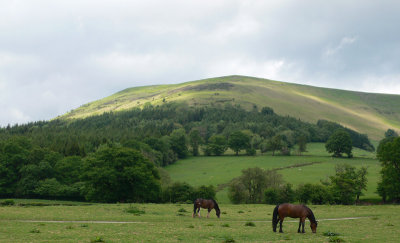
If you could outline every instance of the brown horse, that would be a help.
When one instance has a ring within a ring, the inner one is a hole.
[[[282,224],[285,217],[298,218],[300,218],[298,230],[298,233],[300,233],[300,226],[302,226],[302,233],[305,233],[304,229],[305,223],[305,218],[308,218],[310,222],[310,226],[313,233],[316,233],[317,223],[317,222],[313,213],[311,209],[304,205],[297,205],[285,203],[286,204],[277,205],[274,210],[273,212],[273,216],[272,221],[273,231],[276,232],[276,230],[278,222],[280,222],[280,228],[279,232],[283,234],[282,228]]]
[[[220,216],[220,211],[219,207],[217,203],[214,199],[203,199],[199,198],[194,201],[194,204],[193,219],[196,215],[196,210],[197,208],[197,213],[200,218],[200,210],[201,208],[208,209],[208,211],[207,218],[209,218],[210,211],[213,209],[215,209],[217,217],[219,218]]]

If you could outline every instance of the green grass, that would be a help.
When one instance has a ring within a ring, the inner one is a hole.
[[[342,90],[322,88],[242,76],[228,76],[170,85],[159,85],[130,88],[107,97],[84,105],[62,116],[62,119],[84,118],[89,116],[101,114],[110,111],[119,111],[143,106],[147,101],[156,106],[168,102],[185,102],[193,106],[216,105],[228,103],[241,106],[251,110],[254,104],[260,108],[266,106],[272,107],[277,114],[290,116],[314,123],[320,119],[335,121],[355,130],[369,135],[372,139],[379,140],[383,137],[383,133],[389,128],[400,129],[400,95],[391,95],[355,92]],[[214,88],[198,89],[195,88],[215,85],[220,83],[224,84],[228,83],[234,85],[227,89]]]
[[[368,179],[367,190],[361,199],[371,199],[375,200],[379,198],[376,193],[376,189],[379,178],[380,164],[373,153],[358,149],[354,149],[354,158],[350,159],[346,158],[332,158],[325,150],[324,144],[320,143],[308,144],[308,151],[301,156],[273,156],[270,154],[255,156],[235,156],[231,155],[227,156],[215,156],[207,157],[203,156],[187,158],[165,168],[169,173],[173,181],[184,181],[194,186],[205,185],[213,185],[217,187],[220,185],[226,185],[234,178],[240,176],[243,169],[258,167],[265,169],[272,169],[283,168],[277,172],[282,174],[285,181],[291,183],[295,186],[306,183],[316,183],[327,178],[334,173],[335,164],[343,163],[347,163],[357,167],[368,166]],[[220,187],[217,196],[218,202],[229,203],[227,195],[227,188]],[[299,167],[287,168],[299,164],[305,164],[305,166]]]
[[[220,208],[224,213],[219,220],[214,214],[210,214],[210,218],[191,218],[191,204],[176,205],[172,204],[133,204],[133,207],[145,209],[146,214],[138,217],[122,211],[130,205],[126,204],[96,204],[85,206],[58,206],[24,207],[18,206],[0,207],[0,242],[97,242],[94,240],[101,240],[105,242],[223,242],[227,240],[233,240],[237,242],[267,242],[271,241],[300,242],[327,242],[335,235],[326,235],[326,232],[333,232],[346,242],[397,242],[400,230],[400,206],[392,205],[357,206],[310,206],[319,222],[316,234],[312,234],[307,220],[304,234],[297,234],[298,219],[286,219],[283,225],[284,234],[272,232],[271,221],[273,205],[234,205],[221,203]],[[342,218],[347,217],[363,217],[358,219],[334,221],[323,219]],[[176,216],[176,211],[183,207],[186,211],[183,216]],[[66,220],[75,222],[46,222],[51,220]],[[246,227],[247,222],[253,222],[257,227]],[[113,221],[114,223],[96,223],[96,221]],[[242,209],[245,213],[236,213]],[[36,220],[42,222],[32,222]]]

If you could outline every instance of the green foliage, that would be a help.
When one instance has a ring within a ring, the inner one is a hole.
[[[209,186],[202,185],[198,187],[194,187],[185,182],[176,182],[171,185],[163,189],[162,196],[162,201],[167,202],[178,203],[187,202],[191,203],[197,198],[211,199],[211,198],[215,199],[216,192],[214,186],[211,185]]]
[[[229,137],[228,144],[231,149],[238,155],[238,154],[241,150],[246,149],[250,147],[250,137],[246,134],[240,131],[236,131],[232,133],[231,133]]]
[[[188,155],[187,138],[186,133],[184,129],[178,129],[176,130],[175,130],[171,133],[170,138],[171,149],[177,154],[178,158],[184,158]]]
[[[192,149],[192,155],[194,156],[198,156],[199,154],[199,145],[203,143],[203,140],[198,129],[195,129],[191,131],[189,135],[190,144]]]
[[[317,205],[325,204],[333,202],[333,200],[331,192],[327,186],[320,184],[315,184],[308,183],[304,184],[300,184],[296,190],[296,195],[298,200],[302,203],[307,204],[310,202]]]
[[[146,213],[145,212],[145,211],[138,208],[138,207],[130,205],[128,208],[124,209],[124,212],[131,214],[133,214],[137,216],[139,216]]]
[[[283,180],[281,175],[277,174],[276,171],[263,170],[263,169],[256,167],[243,170],[241,176],[235,179],[230,183],[228,196],[232,203],[261,203],[264,199],[264,193],[267,188],[276,188],[283,184]]]
[[[326,149],[329,153],[333,153],[334,158],[335,157],[342,157],[343,152],[344,154],[345,152],[350,159],[352,156],[352,144],[350,136],[346,131],[342,130],[337,130],[331,135],[326,143]]]
[[[85,196],[89,201],[112,202],[119,202],[123,201],[142,202],[157,201],[160,190],[159,174],[154,165],[147,161],[142,154],[133,149],[113,146],[111,147],[106,146],[101,148],[95,153],[90,155],[84,160],[83,177],[82,177],[85,182]]]
[[[207,155],[214,155],[219,156],[223,154],[227,149],[228,147],[226,138],[222,135],[214,135],[210,137],[208,143],[204,148],[204,154]]]
[[[295,201],[295,196],[296,196],[291,184],[287,183],[288,184],[283,184],[278,187],[274,187],[266,189],[264,193],[264,199],[265,203],[269,204],[273,204],[290,203]]]
[[[0,206],[11,206],[15,205],[15,201],[12,199],[8,199],[4,200],[0,202]]]
[[[90,242],[92,243],[105,242],[105,241],[102,237],[98,236],[97,237],[91,240]]]
[[[335,167],[335,171],[336,171],[335,175],[330,177],[330,188],[333,197],[333,201],[339,204],[353,204],[358,198],[362,191],[366,189],[366,184],[367,182],[365,176],[367,172],[367,168],[362,168],[357,171],[356,168],[347,164],[340,164]]]
[[[394,130],[392,129],[388,129],[385,133],[385,135],[384,133],[385,138],[396,137],[398,137],[398,133]]]
[[[382,197],[385,202],[387,199],[391,201],[400,201],[400,137],[395,137],[391,136],[393,137],[388,137],[382,140],[379,145],[377,151],[377,156],[380,161],[382,166],[381,175],[381,182],[378,183],[378,192]]]
[[[247,222],[246,221],[245,226],[255,227],[256,226],[254,222]]]

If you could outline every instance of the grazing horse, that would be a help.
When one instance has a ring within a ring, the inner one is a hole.
[[[220,218],[220,211],[219,207],[217,203],[214,199],[203,199],[199,198],[194,201],[193,219],[196,215],[196,209],[198,209],[197,212],[198,216],[201,217],[200,214],[200,210],[201,208],[208,209],[207,219],[208,218],[209,218],[210,211],[213,209],[215,209],[217,217]]]
[[[285,203],[276,206],[273,212],[273,216],[272,221],[273,231],[276,232],[276,230],[278,222],[280,222],[280,228],[279,232],[283,234],[282,228],[282,224],[285,217],[298,218],[300,218],[298,230],[298,233],[300,233],[300,226],[302,226],[302,233],[305,233],[304,229],[305,223],[305,218],[308,218],[310,222],[310,226],[313,233],[316,233],[317,223],[317,222],[313,213],[311,209],[304,205],[297,205]]]

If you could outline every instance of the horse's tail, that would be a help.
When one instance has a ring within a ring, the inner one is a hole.
[[[278,219],[278,213],[279,205],[277,205],[274,209],[273,213],[272,222],[273,232],[276,232],[277,225],[279,220]]]

